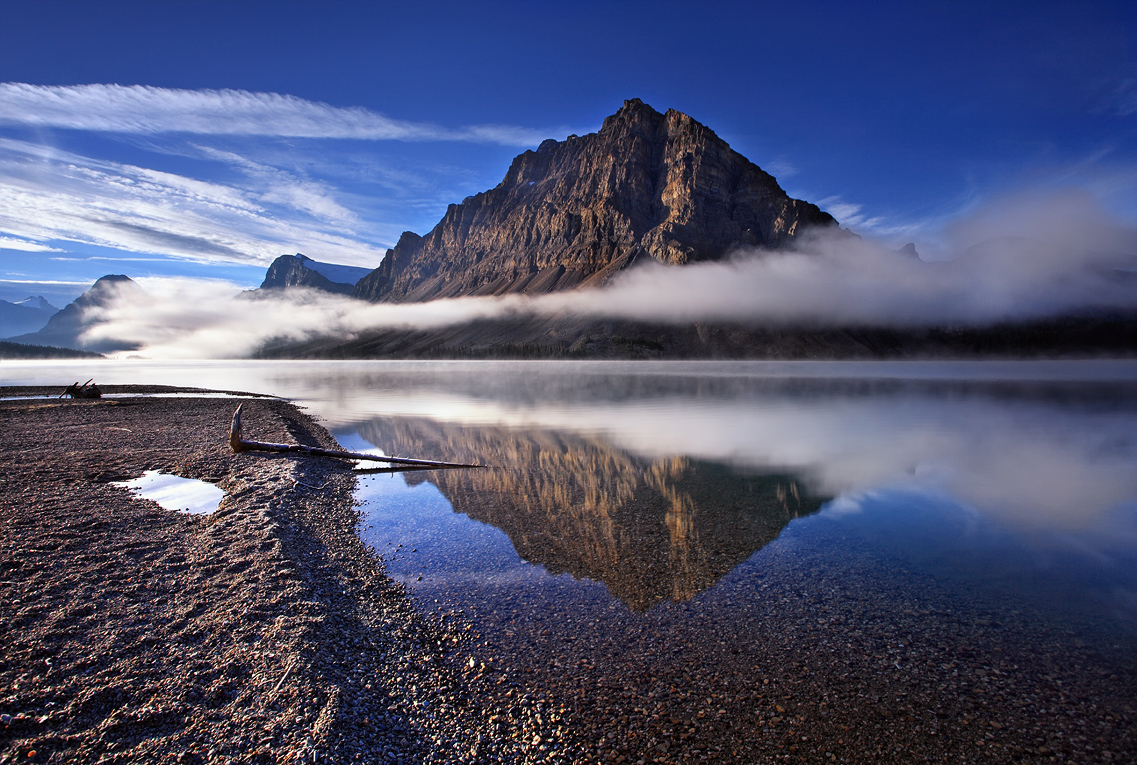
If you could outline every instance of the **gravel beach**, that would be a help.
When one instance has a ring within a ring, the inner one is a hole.
[[[359,539],[352,464],[334,459],[230,452],[227,435],[235,398],[141,396],[84,401],[57,400],[58,389],[1,388],[0,420],[0,762],[737,763],[766,762],[1125,762],[1137,752],[1135,676],[1130,632],[1103,648],[1021,614],[1022,624],[996,620],[981,602],[962,599],[928,579],[909,591],[876,562],[860,573],[780,554],[775,576],[761,581],[722,625],[700,622],[696,604],[669,603],[639,616],[614,603],[603,623],[579,624],[556,603],[515,613],[498,605],[493,617],[439,614],[387,577],[382,559]],[[218,511],[206,517],[170,512],[115,485],[151,469],[209,481],[226,491]],[[244,397],[245,438],[336,447],[333,437],[296,407],[276,398]],[[747,641],[705,641],[695,627],[724,635],[742,631]],[[173,393],[165,388],[107,387],[105,393]]]
[[[0,762],[456,762],[513,757],[479,733],[480,725],[444,658],[459,640],[417,614],[400,586],[385,578],[381,562],[357,537],[350,462],[230,451],[227,440],[232,398],[138,398],[79,401],[34,398],[0,403]],[[155,470],[214,482],[226,492],[219,509],[207,517],[170,512],[111,484]],[[245,437],[336,447],[330,436],[297,408],[278,399],[245,399]],[[7,388],[0,396],[53,394],[59,391]],[[162,389],[110,388],[105,393],[170,392]]]

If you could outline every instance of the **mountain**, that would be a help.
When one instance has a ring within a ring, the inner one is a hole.
[[[14,302],[14,304],[35,310],[39,310],[54,314],[60,310],[50,303],[47,299],[42,296],[32,296],[23,300]]]
[[[921,260],[921,259],[914,243],[909,242],[895,252],[909,258],[916,260]]]
[[[112,301],[127,296],[141,296],[141,291],[134,281],[124,275],[106,275],[97,280],[88,291],[49,318],[46,325],[38,331],[9,338],[18,343],[101,352],[132,349],[136,347],[113,340],[85,341],[79,338],[98,319],[93,314],[110,305]]]
[[[612,595],[637,612],[644,612],[664,601],[684,602],[707,589],[778,536],[790,521],[816,513],[829,497],[812,494],[798,476],[777,472],[763,474],[737,471],[725,465],[679,457],[644,458],[611,445],[603,439],[555,431],[517,431],[509,428],[469,427],[417,418],[374,419],[360,426],[359,434],[372,444],[383,444],[394,452],[491,464],[492,470],[433,471],[429,479],[447,499],[454,511],[505,531],[519,556],[555,575],[567,572],[576,578],[602,582]],[[408,486],[420,483],[416,474],[405,474]]]
[[[43,327],[47,322],[59,309],[52,305],[42,296],[34,296],[20,301],[12,302],[0,300],[0,337],[9,337],[36,331]]]
[[[301,286],[341,294],[350,295],[359,280],[369,274],[370,270],[365,268],[318,262],[298,252],[296,255],[284,255],[277,258],[270,266],[260,289],[271,290],[285,290],[291,287]]]
[[[515,158],[500,185],[449,207],[442,220],[424,237],[406,231],[377,268],[357,283],[353,296],[370,301],[411,302],[465,295],[495,295],[518,292],[541,293],[599,285],[642,257],[675,265],[723,258],[738,246],[785,247],[811,227],[836,227],[836,220],[813,204],[788,197],[773,177],[735,151],[707,127],[674,109],[662,114],[635,98],[606,120],[598,133],[543,142],[536,151],[527,151]]]

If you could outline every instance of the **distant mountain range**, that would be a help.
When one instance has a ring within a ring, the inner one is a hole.
[[[16,343],[99,352],[110,352],[135,348],[113,341],[86,342],[79,338],[97,319],[91,316],[92,310],[106,307],[114,300],[138,291],[138,286],[127,275],[106,275],[97,280],[90,289],[64,308],[51,315],[44,326],[38,331],[8,338]]]
[[[34,296],[20,301],[12,302],[0,300],[0,339],[11,337],[37,331],[45,326],[48,321],[59,309],[54,306],[41,296]]]
[[[259,289],[244,294],[252,298],[300,289],[317,290],[371,302],[407,303],[454,297],[546,293],[600,286],[637,262],[660,262],[674,267],[729,258],[738,247],[786,248],[814,229],[856,239],[816,205],[789,197],[771,176],[731,148],[711,130],[678,111],[659,112],[635,98],[605,120],[598,133],[547,141],[515,158],[501,184],[450,206],[440,222],[424,236],[405,231],[375,270],[321,262],[300,253],[280,256],[271,264]],[[428,330],[384,329],[349,338],[330,336],[271,345],[258,352],[265,357],[346,358],[418,357],[423,358],[845,358],[1137,354],[1137,316],[1094,314],[976,327],[906,329],[827,327],[767,327],[701,323],[685,325],[574,317],[508,317]],[[125,275],[108,275],[60,312],[40,298],[0,305],[4,330],[15,342],[107,352],[131,349],[122,343],[79,340],[109,301],[139,288]],[[918,260],[914,246],[906,245],[899,254]],[[982,243],[964,255],[982,257]]]

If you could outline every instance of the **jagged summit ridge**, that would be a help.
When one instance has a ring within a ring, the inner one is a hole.
[[[42,296],[31,296],[23,300],[14,302],[14,304],[28,308],[38,310],[56,312],[60,310],[50,303],[47,299]]]
[[[425,237],[406,232],[379,267],[357,283],[354,296],[373,301],[409,302],[464,295],[493,295],[515,292],[540,293],[600,284],[643,256],[674,265],[721,258],[738,246],[784,247],[809,226],[836,226],[833,218],[812,204],[788,197],[773,177],[736,152],[708,128],[677,110],[661,113],[634,98],[606,120],[598,133],[556,141],[551,139],[515,158],[500,185],[449,207],[442,220]]]

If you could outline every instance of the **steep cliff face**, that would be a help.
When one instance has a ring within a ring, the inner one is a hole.
[[[279,257],[270,265],[260,289],[280,290],[300,286],[346,295],[351,295],[356,282],[369,273],[368,269],[317,262],[298,252],[296,255],[284,255]]]
[[[406,232],[381,265],[356,285],[354,296],[373,301],[409,302],[463,295],[493,295],[513,292],[540,293],[598,285],[643,256],[674,265],[720,258],[740,244],[782,248],[808,227],[837,225],[833,218],[814,205],[788,197],[774,178],[733,150],[706,127],[674,109],[662,114],[634,98],[604,122],[600,132],[559,142],[551,139],[515,158],[503,181],[496,187],[450,207],[441,221],[425,238]]]

